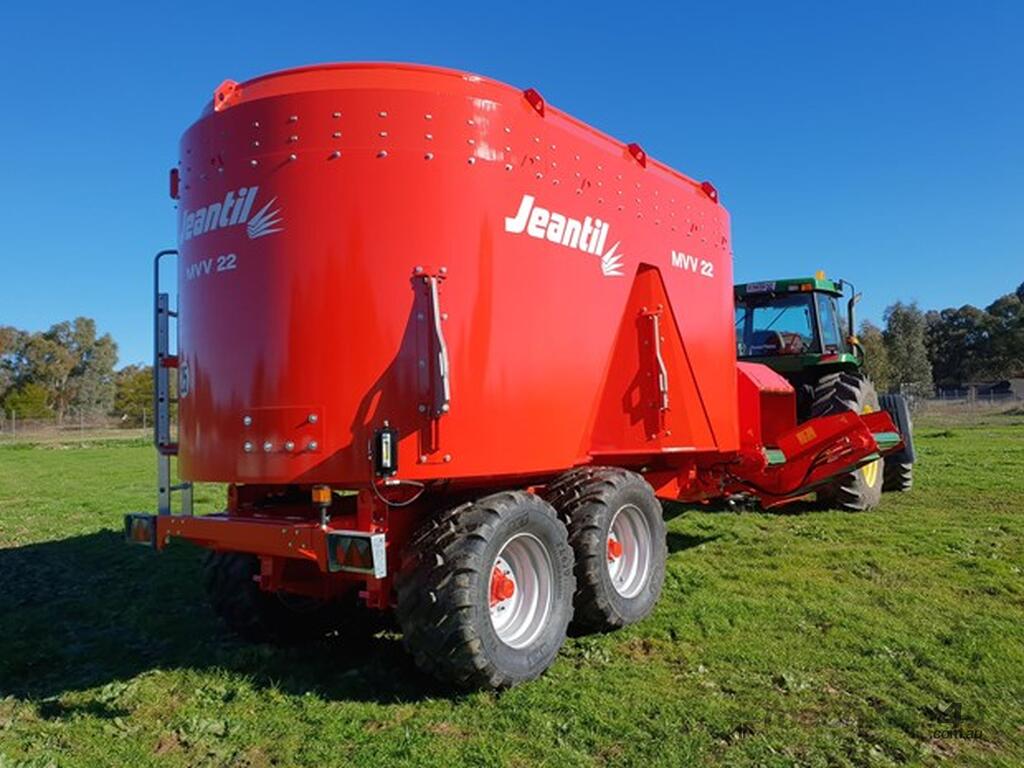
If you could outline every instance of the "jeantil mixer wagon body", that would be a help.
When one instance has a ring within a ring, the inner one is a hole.
[[[445,680],[468,686],[503,686],[534,677],[552,662],[572,617],[581,628],[608,629],[646,616],[660,595],[666,538],[657,497],[691,502],[745,495],[771,506],[803,497],[839,473],[853,471],[901,445],[888,414],[841,412],[797,425],[794,387],[766,366],[737,361],[729,219],[712,184],[695,181],[548,105],[540,94],[464,73],[412,65],[348,64],[293,69],[238,84],[227,80],[183,138],[170,189],[178,207],[178,303],[156,288],[159,514],[126,516],[128,538],[160,548],[177,536],[211,548],[206,577],[214,605],[233,627],[253,638],[289,638],[328,631],[356,605],[393,612],[419,665]],[[192,515],[191,481],[228,483],[227,509],[217,515]],[[177,395],[178,437],[172,438],[169,403]],[[181,483],[170,478],[174,454]]]

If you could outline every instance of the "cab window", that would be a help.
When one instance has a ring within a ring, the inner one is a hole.
[[[757,357],[781,355],[795,355],[818,351],[816,340],[812,295],[806,293],[776,296],[764,301],[737,307],[736,319],[738,350],[739,357]]]
[[[818,294],[817,299],[824,351],[841,352],[841,345],[835,301],[834,297],[824,294]]]

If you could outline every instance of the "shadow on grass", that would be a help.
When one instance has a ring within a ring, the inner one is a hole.
[[[685,534],[672,531],[667,532],[667,547],[670,554],[698,547],[704,544],[715,540],[721,538],[721,534],[706,536]]]
[[[394,635],[384,635],[347,642],[342,638],[328,638],[316,645],[282,649],[241,643],[228,634],[208,607],[200,585],[200,566],[204,552],[186,544],[174,543],[161,555],[125,543],[120,533],[109,530],[65,539],[0,550],[0,696],[38,699],[126,680],[151,669],[222,669],[246,676],[258,686],[271,686],[295,694],[314,692],[327,698],[392,703],[451,695],[418,672]],[[68,714],[54,709],[54,718]]]

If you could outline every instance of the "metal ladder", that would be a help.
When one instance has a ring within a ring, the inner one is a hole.
[[[170,380],[170,370],[179,368],[179,356],[170,354],[170,319],[178,319],[178,312],[170,308],[169,294],[160,290],[160,263],[165,256],[178,256],[178,250],[171,249],[158,252],[154,259],[154,441],[157,451],[158,515],[172,515],[172,493],[178,491],[181,497],[181,514],[191,516],[193,512],[193,490],[191,482],[171,483],[171,457],[178,455],[178,443],[171,440],[171,422],[170,407],[179,400],[171,397]]]

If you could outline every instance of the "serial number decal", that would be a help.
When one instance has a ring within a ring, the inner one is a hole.
[[[192,280],[212,274],[217,273],[235,270],[237,265],[237,256],[234,252],[223,255],[202,259],[190,265],[186,269],[186,276],[187,280]]]
[[[682,252],[671,250],[671,262],[673,267],[688,271],[703,277],[710,278],[714,278],[714,266],[713,262]]]

